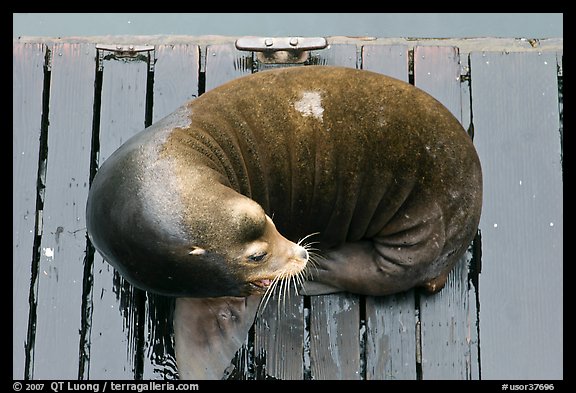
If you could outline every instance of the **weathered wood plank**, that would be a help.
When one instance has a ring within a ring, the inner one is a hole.
[[[298,329],[294,319],[302,319],[302,299],[295,296],[289,296],[279,315],[274,303],[270,303],[259,315],[254,326],[254,353],[258,360],[259,366],[263,369],[256,371],[275,378],[286,379],[302,379],[302,371],[303,322],[301,322],[302,328]],[[251,64],[252,56],[250,52],[240,52],[231,44],[226,45],[212,45],[206,48],[206,63],[205,90],[209,90],[231,80],[251,73]],[[247,359],[239,359],[237,366],[240,368],[247,363]],[[244,374],[244,378],[248,378],[247,370],[239,370],[240,374]],[[240,356],[249,356],[249,351],[242,351]],[[286,334],[287,328],[290,333]]]
[[[484,204],[480,226],[482,238],[482,270],[480,276],[480,316],[481,367],[483,379],[561,379],[563,375],[563,215],[561,151],[558,105],[557,62],[555,53],[505,53],[488,52],[471,54],[472,103],[475,134],[474,140],[483,166],[484,178]]]
[[[428,93],[443,104],[457,119],[461,120],[462,114],[462,106],[460,86],[460,56],[457,48],[451,47],[443,47],[421,46],[414,48],[414,85]]]
[[[209,45],[206,49],[206,68],[205,91],[209,90],[231,80],[251,73],[252,61],[252,56],[250,52],[243,52],[236,49],[233,43],[229,44]]]
[[[385,297],[366,297],[366,342],[365,346],[366,360],[366,379],[416,379],[417,375],[416,366],[416,330],[415,297],[414,290],[399,294]],[[381,73],[408,82],[408,47],[403,45],[393,46],[364,45],[362,49],[362,65],[363,69]]]
[[[468,273],[467,281],[468,283],[468,323],[467,321],[468,331],[467,336],[469,341],[468,345],[469,353],[466,360],[468,362],[467,371],[467,379],[476,380],[481,379],[480,370],[479,317],[479,293],[478,289],[479,267],[479,263],[481,256],[481,246],[478,232],[465,256]],[[474,140],[473,134],[469,72],[469,54],[460,52],[461,72],[461,81],[460,85],[462,110],[460,121]]]
[[[470,373],[471,339],[470,335],[472,327],[476,325],[476,315],[470,315],[470,302],[475,302],[475,292],[468,289],[468,263],[471,255],[466,254],[458,263],[449,276],[446,285],[440,293],[431,296],[421,295],[420,300],[421,339],[422,353],[422,379],[467,379]],[[414,51],[414,78],[415,86],[429,93],[450,110],[460,121],[463,109],[461,95],[459,54],[457,48],[425,46],[427,47],[416,47]]]
[[[132,379],[137,376],[136,363],[137,342],[140,318],[142,294],[128,283],[96,252],[94,257],[93,280],[93,311],[92,318],[89,378],[94,379]],[[148,64],[141,60],[117,60],[112,58],[104,60],[102,78],[99,143],[99,166],[121,145],[133,135],[145,128],[146,89]]]
[[[257,370],[255,375],[256,379],[275,378],[285,380],[301,380],[305,378],[305,370],[307,366],[304,356],[306,335],[304,318],[304,297],[298,296],[294,288],[289,288],[288,293],[283,297],[277,290],[269,300],[266,307],[260,312],[254,326],[254,353]],[[257,63],[259,72],[282,67],[277,65]]]
[[[181,44],[177,45],[160,45],[155,48],[156,60],[154,69],[153,114],[152,118],[153,123],[164,117],[198,94],[199,50],[197,45]],[[145,329],[145,352],[143,379],[177,379],[177,370],[174,349],[172,318],[174,299],[154,294],[147,293]]]
[[[153,114],[153,122],[157,121],[169,114],[186,102],[198,96],[198,83],[200,60],[199,48],[197,45],[183,44],[175,45],[160,45],[155,48],[156,58],[157,58],[154,69]]]
[[[42,116],[42,105],[44,74],[44,58],[46,49],[43,44],[24,44],[14,43],[13,48],[13,146],[12,150],[13,164],[13,271],[12,291],[13,295],[12,323],[13,329],[13,379],[24,379],[26,372],[26,347],[30,306],[29,301],[32,280],[31,271],[34,255],[38,165]]]
[[[247,52],[241,52],[236,49],[233,43],[227,44],[210,45],[206,47],[205,78],[204,90],[208,91],[231,80],[251,73],[251,54]],[[249,378],[248,372],[245,368],[249,361],[250,354],[249,341],[252,339],[247,337],[245,348],[239,351],[238,358],[234,363],[237,369],[233,374],[239,378]]]
[[[310,315],[310,358],[312,379],[319,380],[337,379],[342,380],[354,380],[361,379],[360,352],[360,312],[358,295],[345,293],[339,294],[312,297],[311,301],[313,305]]]
[[[49,103],[48,150],[39,273],[34,372],[34,379],[76,379],[79,372],[79,334],[81,330],[81,309],[83,290],[82,286],[86,246],[85,225],[85,206],[89,188],[90,158],[93,118],[96,49],[93,44],[56,44],[52,49],[52,65]]]
[[[403,81],[408,82],[408,47],[404,45],[382,46],[384,45],[364,45],[362,48],[362,69],[381,73]]]
[[[324,379],[362,379],[362,374],[360,360],[360,296],[340,293],[323,296],[311,296],[310,301],[310,354],[311,378],[319,380]],[[353,44],[337,44],[318,52],[320,64],[342,66],[352,68],[357,68],[357,47]]]
[[[358,64],[358,52],[356,44],[330,44],[327,48],[317,51],[319,65],[333,65],[351,68],[357,68]]]
[[[291,287],[284,298],[277,290],[258,316],[255,326],[255,338],[254,342],[256,362],[260,368],[257,372],[259,378],[271,377],[284,380],[304,379],[304,312],[303,297],[298,295]]]

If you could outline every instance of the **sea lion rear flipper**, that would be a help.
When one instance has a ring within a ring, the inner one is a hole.
[[[254,321],[261,296],[251,296],[247,297],[191,298],[177,298],[174,316],[175,349],[180,379],[225,379],[227,371],[235,354],[245,341],[249,330]]]

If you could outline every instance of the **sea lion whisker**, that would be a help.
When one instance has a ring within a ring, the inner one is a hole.
[[[289,285],[285,281],[289,280],[293,275],[287,271],[283,270],[273,278],[264,295],[259,305],[258,309],[258,313],[264,310],[268,303],[270,299],[276,295],[276,291],[279,298],[281,295],[284,299],[286,297],[285,293],[286,291],[285,287]],[[280,298],[278,300],[280,303]]]
[[[318,270],[319,265],[321,260],[327,259],[323,256],[319,254],[314,252],[310,252],[308,262],[304,270],[307,272],[309,272],[313,270]]]
[[[274,290],[272,287],[271,290],[267,291],[262,299],[258,308],[258,313],[260,314],[266,307],[271,298],[272,298],[274,294]]]
[[[307,245],[303,248],[309,253],[320,253],[321,251],[320,249],[313,247],[309,246],[311,245]]]
[[[278,276],[276,276],[272,281],[266,290],[262,299],[258,307],[258,313],[262,312],[266,307],[266,306],[273,295],[278,283]]]
[[[318,252],[312,251],[311,254],[315,259],[324,260],[327,258],[319,252],[321,250],[317,250]]]
[[[303,246],[302,243],[302,242],[312,236],[320,234],[320,232],[314,232],[305,236],[299,240],[296,244],[305,248],[304,244]],[[315,242],[311,244],[314,244],[319,242]]]
[[[285,282],[285,280],[284,279],[280,279],[279,282],[278,298],[277,305],[277,314],[280,314],[280,305],[281,301],[283,298],[283,290]]]
[[[313,279],[315,274],[319,270],[319,263],[318,261],[313,259],[309,259],[309,263],[310,262],[302,272],[305,277],[305,279]]]
[[[286,278],[281,281],[283,281],[282,302],[282,307],[285,311],[286,309],[286,301],[287,295],[289,298],[289,278]]]
[[[295,291],[297,295],[301,295],[299,293],[298,287],[303,285],[303,283],[302,272],[299,272],[291,278]]]
[[[265,308],[269,300],[271,292],[269,287],[268,289],[264,294],[258,306],[257,313],[258,314],[260,314]]]

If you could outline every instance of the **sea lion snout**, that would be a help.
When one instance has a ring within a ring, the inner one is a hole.
[[[303,247],[297,244],[293,244],[293,249],[292,247],[293,255],[289,259],[287,266],[283,270],[290,276],[296,275],[302,272],[306,268],[309,258],[309,254],[307,250]]]
[[[305,262],[307,262],[309,258],[309,254],[307,250],[303,247],[299,245],[296,245],[296,251],[295,253],[297,257],[301,259]]]

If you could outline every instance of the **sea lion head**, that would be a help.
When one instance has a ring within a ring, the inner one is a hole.
[[[205,266],[209,264],[214,267],[214,279],[210,284],[212,294],[215,288],[222,287],[221,293],[216,296],[245,296],[257,293],[263,293],[271,284],[275,278],[287,278],[299,274],[304,270],[309,256],[305,248],[290,241],[280,234],[273,221],[265,212],[259,204],[248,198],[228,190],[234,196],[221,198],[217,211],[216,209],[207,221],[204,216],[200,216],[192,223],[188,222],[187,227],[191,236],[195,238],[187,257],[187,262],[195,266]]]
[[[150,161],[151,152],[141,148],[143,138],[136,138],[112,155],[99,170],[92,183],[87,206],[87,225],[90,240],[95,247],[131,284],[148,291],[171,296],[200,297],[245,296],[264,292],[276,277],[289,277],[303,271],[308,259],[307,250],[283,237],[258,203],[224,185],[215,183],[214,179],[179,178],[169,171],[173,164],[156,157]]]

